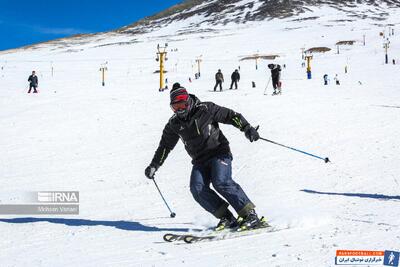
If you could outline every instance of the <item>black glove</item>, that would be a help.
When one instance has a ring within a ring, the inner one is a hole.
[[[155,166],[151,165],[149,165],[145,170],[145,176],[149,179],[154,179],[155,171],[156,173],[157,169]]]
[[[250,125],[247,125],[244,129],[245,134],[246,138],[247,138],[251,141],[249,142],[257,141],[260,137],[257,131],[257,129],[256,129]]]

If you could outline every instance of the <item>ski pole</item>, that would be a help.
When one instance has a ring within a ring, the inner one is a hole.
[[[172,211],[166,201],[159,188],[155,180],[156,179],[152,179],[158,191],[166,206],[170,212],[170,217],[173,218],[176,216],[176,213],[172,212]]]
[[[301,150],[294,148],[278,143],[271,140],[270,140],[260,137],[260,139],[277,145],[293,150],[310,156],[323,160],[324,160],[325,163],[331,162],[330,161],[328,157],[324,158]]]
[[[269,84],[271,80],[271,78],[270,76],[264,91],[264,95],[266,95],[266,92]]]

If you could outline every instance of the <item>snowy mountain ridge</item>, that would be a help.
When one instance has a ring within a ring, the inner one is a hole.
[[[51,47],[55,49],[66,48],[71,52],[76,52],[80,49],[73,48],[84,44],[99,45],[127,45],[136,43],[142,34],[156,32],[170,26],[177,29],[173,32],[169,31],[168,35],[181,36],[197,33],[219,33],[218,29],[229,24],[230,28],[240,27],[247,24],[251,25],[255,23],[274,19],[281,20],[283,24],[290,22],[296,23],[300,21],[310,20],[320,24],[322,19],[327,27],[337,24],[350,23],[362,19],[370,20],[370,24],[385,26],[394,25],[395,22],[389,20],[390,11],[400,7],[400,2],[395,0],[355,1],[312,0],[304,1],[268,0],[187,0],[164,11],[113,31],[91,34],[82,34],[28,46],[21,48],[37,50],[43,47]],[[336,18],[325,21],[318,14],[317,10],[331,8],[336,14]],[[104,43],[106,39],[114,40],[123,37],[122,41]],[[16,49],[8,51],[0,51],[0,53],[10,53]]]
[[[322,0],[300,1],[271,0],[267,1],[263,0],[188,0],[155,15],[144,19],[130,26],[122,27],[118,32],[133,33],[138,30],[136,26],[143,25],[146,27],[161,27],[166,24],[176,21],[181,21],[194,16],[204,16],[203,20],[196,24],[192,24],[193,28],[197,27],[204,23],[211,25],[225,24],[233,22],[239,24],[254,21],[258,21],[296,17],[307,11],[311,11],[312,8],[331,7],[337,9],[338,12],[343,12],[348,14],[349,18],[358,19],[370,18],[379,21],[386,20],[389,14],[387,9],[400,7],[400,2],[391,0],[363,1],[340,1]],[[364,5],[368,7],[368,10],[358,9]]]

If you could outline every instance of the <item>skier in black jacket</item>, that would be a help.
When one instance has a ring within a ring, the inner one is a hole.
[[[32,75],[29,76],[28,81],[30,82],[29,89],[28,93],[30,93],[32,88],[34,89],[33,93],[37,93],[36,87],[37,89],[38,85],[38,78],[35,73],[35,71],[32,71]]]
[[[214,91],[216,91],[217,86],[219,86],[221,92],[222,90],[222,83],[224,82],[224,78],[222,73],[220,69],[219,69],[217,73],[216,72],[215,77],[216,83],[214,87]]]
[[[217,230],[239,226],[245,229],[250,229],[255,227],[261,222],[254,209],[255,207],[243,190],[232,178],[232,156],[228,141],[220,129],[218,123],[230,124],[242,131],[251,142],[259,140],[259,135],[256,129],[250,125],[242,115],[232,110],[215,104],[211,102],[202,102],[194,95],[187,93],[186,89],[175,83],[170,93],[170,104],[174,114],[165,126],[163,132],[160,143],[150,164],[145,170],[146,177],[154,180],[154,174],[164,162],[170,152],[181,138],[186,150],[191,157],[193,165],[190,182],[190,190],[195,200],[206,210],[220,220],[216,228]],[[228,208],[229,204],[235,209],[241,219],[239,223]],[[209,187],[211,183],[215,189],[225,200]]]
[[[240,79],[240,75],[237,69],[231,74],[231,82],[232,80],[230,87],[231,90],[234,84],[235,84],[235,89],[238,89],[237,81],[238,83]]]
[[[274,89],[273,95],[280,94],[281,92],[281,85],[280,78],[281,66],[278,64],[268,64],[268,67],[271,71],[272,84]]]

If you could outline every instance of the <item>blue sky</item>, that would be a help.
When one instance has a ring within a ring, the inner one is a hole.
[[[36,0],[32,1],[20,0],[0,0],[0,50],[14,48],[35,43],[54,39],[80,33],[93,33],[115,29],[132,23],[144,17],[152,15],[182,1],[182,0],[106,0]]]

